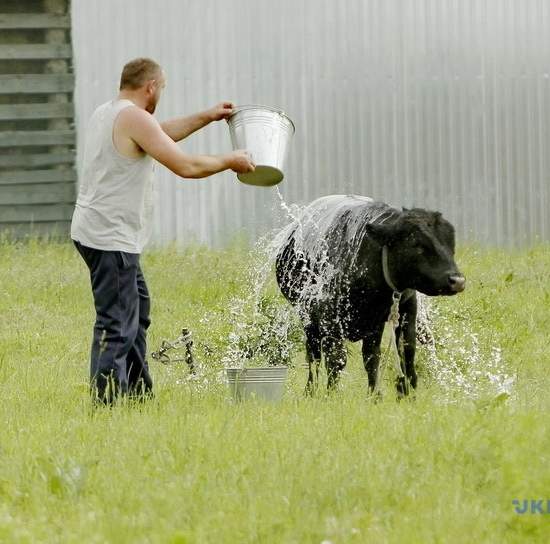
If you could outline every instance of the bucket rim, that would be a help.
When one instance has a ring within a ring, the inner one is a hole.
[[[244,371],[248,370],[257,371],[263,371],[284,370],[288,370],[288,365],[268,365],[270,366],[258,367],[226,367],[225,370],[228,371]]]
[[[242,111],[257,109],[263,110],[267,110],[271,112],[277,113],[285,117],[291,123],[294,133],[296,130],[295,125],[291,118],[285,113],[282,109],[270,106],[258,104],[246,104],[244,105],[235,106],[231,115],[227,118],[227,122],[229,122],[231,118]]]

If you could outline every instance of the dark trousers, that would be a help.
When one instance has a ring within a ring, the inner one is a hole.
[[[86,247],[75,241],[75,246],[89,268],[96,314],[91,352],[91,369],[90,373],[92,392],[100,401],[111,403],[117,395],[143,396],[152,393],[152,382],[146,358],[146,333],[150,323],[150,299],[146,283],[140,267],[139,255],[117,251],[105,251]]]

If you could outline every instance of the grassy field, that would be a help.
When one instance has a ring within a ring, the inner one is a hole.
[[[458,297],[439,299],[432,304],[438,353],[419,348],[420,386],[414,400],[397,402],[391,388],[391,369],[386,369],[383,401],[375,404],[366,398],[366,378],[356,345],[350,346],[350,361],[339,391],[328,397],[322,391],[313,399],[302,396],[305,379],[302,353],[291,351],[290,383],[281,404],[234,403],[217,377],[236,323],[235,301],[246,300],[251,291],[247,274],[248,253],[238,245],[224,252],[201,249],[149,251],[142,262],[154,301],[150,348],[157,349],[162,339],[173,339],[184,324],[192,329],[197,341],[196,353],[202,364],[197,380],[188,380],[186,368],[151,362],[158,396],[149,404],[91,411],[87,394],[88,352],[94,315],[87,271],[72,245],[32,242],[0,244],[0,542],[224,543],[269,542],[321,543],[386,542],[549,542],[550,514],[516,514],[512,500],[550,500],[550,397],[549,392],[550,246],[510,252],[462,248],[457,259],[468,279],[468,290]],[[271,283],[263,297],[273,305],[283,305]]]

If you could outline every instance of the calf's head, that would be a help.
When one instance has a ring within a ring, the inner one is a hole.
[[[399,290],[411,288],[430,296],[441,295],[453,295],[465,290],[465,279],[458,269],[454,259],[455,243],[454,227],[438,213],[417,208],[409,210],[405,209],[395,221],[379,224],[369,224],[367,231],[368,235],[387,248],[387,270],[393,284]]]

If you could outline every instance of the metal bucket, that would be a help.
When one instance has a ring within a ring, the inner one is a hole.
[[[229,387],[233,397],[237,400],[243,400],[249,398],[255,398],[273,401],[277,401],[281,399],[284,391],[284,385],[286,381],[288,369],[286,366],[271,366],[267,367],[238,369],[240,368],[230,368],[226,369],[226,373]]]
[[[243,183],[260,186],[272,186],[282,181],[284,177],[284,164],[288,151],[289,144],[295,131],[295,127],[291,119],[282,111],[272,107],[257,105],[247,105],[235,108],[234,112],[227,120],[229,127],[233,150],[244,149],[249,151],[256,166],[255,172],[237,175],[238,179]]]

